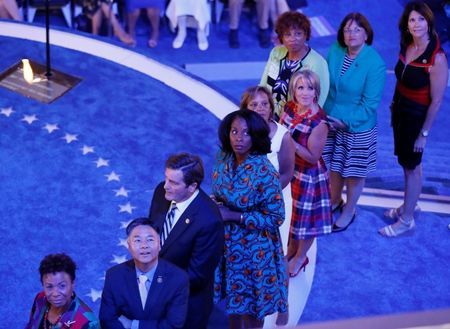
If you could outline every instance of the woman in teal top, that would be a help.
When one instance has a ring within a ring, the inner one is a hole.
[[[367,174],[375,170],[376,166],[377,108],[381,99],[385,81],[385,64],[381,57],[371,46],[373,39],[373,31],[367,19],[361,13],[350,13],[345,17],[340,26],[336,43],[330,49],[327,60],[330,74],[330,89],[324,108],[328,116],[331,128],[323,154],[323,158],[326,162],[330,171],[331,197],[334,212],[341,212],[333,227],[334,232],[343,231],[352,223],[356,215],[356,204],[362,192]],[[348,187],[345,206],[342,198],[342,191],[344,186]]]

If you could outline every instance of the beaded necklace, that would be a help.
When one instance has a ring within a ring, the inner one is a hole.
[[[294,112],[294,116],[292,120],[292,125],[296,125],[300,124],[303,120],[303,119],[307,118],[311,115],[312,111],[310,107],[306,110],[300,113],[299,114],[299,109],[297,105]]]
[[[48,308],[45,313],[44,316],[44,329],[53,329],[57,325],[61,318],[64,313],[64,312],[61,313],[53,324],[48,320],[48,316],[49,310],[51,308]]]

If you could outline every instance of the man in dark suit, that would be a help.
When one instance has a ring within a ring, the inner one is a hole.
[[[137,218],[130,223],[126,230],[128,238],[128,245],[130,253],[133,259],[113,267],[106,272],[105,283],[102,295],[99,317],[102,329],[116,328],[161,329],[182,328],[186,319],[189,290],[189,278],[183,270],[166,261],[157,258],[161,247],[159,235],[148,218]]]
[[[189,275],[190,287],[188,313],[184,329],[202,329],[207,327],[209,317],[213,307],[213,291],[214,271],[223,252],[224,235],[222,218],[216,204],[199,188],[204,176],[203,164],[199,157],[185,153],[169,156],[165,168],[165,182],[160,183],[155,190],[152,201],[149,216],[161,233],[162,248],[159,254],[161,258],[169,261],[186,271]]]

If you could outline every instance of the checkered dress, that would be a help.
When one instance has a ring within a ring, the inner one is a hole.
[[[331,233],[332,223],[329,178],[328,172],[322,157],[318,162],[313,164],[309,163],[296,154],[295,159],[295,163],[294,176],[291,182],[293,205],[291,224],[290,231],[291,238],[296,240],[312,238],[324,234]],[[326,116],[322,109],[315,114],[303,116],[297,114],[295,105],[290,102],[286,106],[280,119],[280,123],[287,127],[291,135],[296,143],[306,147],[310,135],[312,131],[317,125],[326,120]]]

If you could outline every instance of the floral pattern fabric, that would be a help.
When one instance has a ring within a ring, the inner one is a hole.
[[[275,312],[287,312],[287,276],[283,259],[283,251],[278,227],[284,222],[284,203],[278,174],[265,155],[249,155],[245,161],[233,169],[234,157],[227,157],[221,152],[216,162],[213,174],[213,191],[214,197],[232,210],[243,212],[243,223],[225,223],[225,235],[224,254],[215,273],[215,303],[226,298],[226,309],[229,314],[251,315],[259,319]]]

